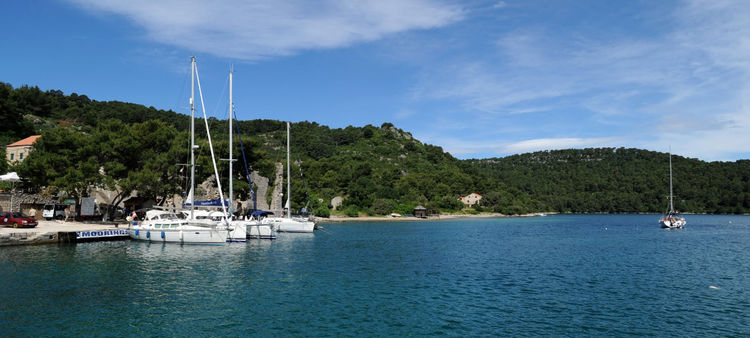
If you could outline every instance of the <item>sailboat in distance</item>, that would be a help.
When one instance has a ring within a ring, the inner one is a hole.
[[[659,221],[661,228],[668,229],[682,229],[686,224],[686,219],[683,217],[678,215],[674,209],[673,196],[673,187],[672,170],[671,151],[669,154],[669,170],[670,178],[669,182],[670,187],[669,198],[669,211]]]

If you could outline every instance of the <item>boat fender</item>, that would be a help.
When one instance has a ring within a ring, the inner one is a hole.
[[[149,239],[150,239],[150,231],[147,231],[146,238]]]
[[[161,231],[161,238],[164,239],[165,239],[165,232],[163,231]]]
[[[136,237],[139,236],[139,231],[137,228],[135,231],[135,235]]]
[[[180,230],[179,235],[180,241],[183,241],[184,239],[184,235],[182,230]]]

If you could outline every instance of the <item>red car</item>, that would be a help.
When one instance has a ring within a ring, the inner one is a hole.
[[[34,219],[19,212],[0,212],[0,225],[8,226],[12,226],[13,228],[24,227],[32,228],[37,226],[38,222]]]

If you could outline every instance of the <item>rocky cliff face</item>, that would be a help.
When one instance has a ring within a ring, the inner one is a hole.
[[[282,163],[276,163],[276,171],[272,196],[271,204],[269,210],[273,211],[279,215],[280,215],[280,211],[283,207],[284,200],[282,195],[283,187],[283,172],[284,168]]]
[[[256,170],[251,173],[251,179],[253,184],[256,188],[256,199],[257,209],[262,210],[274,210],[268,203],[267,198],[269,190],[269,178],[261,176]],[[198,185],[197,192],[196,200],[220,199],[218,188],[216,184],[215,176],[212,175],[206,180]],[[246,200],[235,199],[232,204],[233,208],[237,208],[237,203],[241,204],[242,211],[253,209],[253,202],[250,198]],[[281,190],[276,188],[282,183],[277,183],[274,189],[273,197],[277,204],[281,206]],[[174,195],[167,205],[182,205],[183,201],[183,196]],[[276,182],[283,182],[283,167],[279,164],[276,175]],[[221,187],[226,190],[228,187]],[[280,206],[275,209],[281,209]],[[282,175],[280,179],[278,175]],[[225,198],[229,197],[225,194]]]
[[[216,177],[212,174],[208,179],[200,184],[199,191],[202,189],[203,193],[203,198],[200,199],[211,200],[216,199],[220,199],[219,190],[216,183]],[[196,198],[197,201],[199,198]],[[224,197],[227,198],[227,196]]]
[[[269,205],[267,201],[268,192],[269,186],[269,178],[261,176],[259,174],[256,170],[251,173],[251,179],[253,183],[256,187],[256,197],[257,209],[262,210],[269,210]],[[243,201],[243,208],[252,208],[253,204],[251,199],[247,201]]]

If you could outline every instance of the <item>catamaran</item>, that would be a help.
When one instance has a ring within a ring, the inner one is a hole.
[[[686,219],[678,215],[674,209],[673,198],[672,174],[672,170],[671,151],[669,155],[670,180],[669,211],[659,221],[661,228],[670,229],[679,229],[683,228],[686,224]]]

